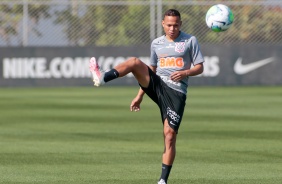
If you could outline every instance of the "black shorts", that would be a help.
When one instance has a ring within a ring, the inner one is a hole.
[[[167,86],[167,84],[157,75],[148,67],[150,78],[149,86],[146,88],[143,87],[139,84],[142,89],[159,107],[161,114],[162,121],[164,124],[165,119],[167,119],[169,125],[175,132],[179,132],[178,131],[182,118],[186,102],[186,95],[171,88]]]

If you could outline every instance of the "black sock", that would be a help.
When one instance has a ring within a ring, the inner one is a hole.
[[[110,81],[119,77],[119,74],[117,70],[113,69],[111,69],[111,70],[105,73],[104,77],[104,81],[106,82]]]
[[[164,164],[162,164],[162,171],[161,178],[159,178],[165,180],[166,184],[167,182],[167,180],[169,176],[171,168],[172,168],[172,164],[171,166]]]

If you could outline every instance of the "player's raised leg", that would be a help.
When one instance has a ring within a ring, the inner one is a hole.
[[[92,57],[89,62],[89,68],[92,75],[92,79],[94,83],[95,86],[99,86],[104,84],[105,82],[104,80],[104,76],[105,72],[101,70],[101,69],[98,64],[98,63],[94,57]]]
[[[130,58],[127,60],[121,63],[109,71],[107,72],[102,71],[98,64],[98,63],[94,57],[92,57],[89,62],[89,67],[92,74],[93,81],[95,86],[99,86],[104,84],[119,77],[122,77],[126,75],[131,72],[135,77],[141,86],[146,87],[148,87],[150,79],[148,70],[148,66],[139,59],[135,57]]]

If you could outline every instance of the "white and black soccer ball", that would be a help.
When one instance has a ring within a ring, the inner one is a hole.
[[[214,5],[207,11],[206,16],[206,23],[209,28],[213,31],[215,32],[219,32],[226,31],[232,24],[234,20],[234,16],[231,10],[228,6],[221,4],[216,4],[218,5]]]

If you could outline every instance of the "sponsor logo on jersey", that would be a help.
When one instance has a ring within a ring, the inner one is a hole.
[[[175,58],[176,57],[168,57],[164,58],[160,58],[160,65],[158,65],[162,68],[169,68],[176,67],[181,68],[185,65],[184,64],[183,58],[179,57]]]
[[[180,53],[185,51],[185,42],[176,42],[175,45],[175,51]]]

